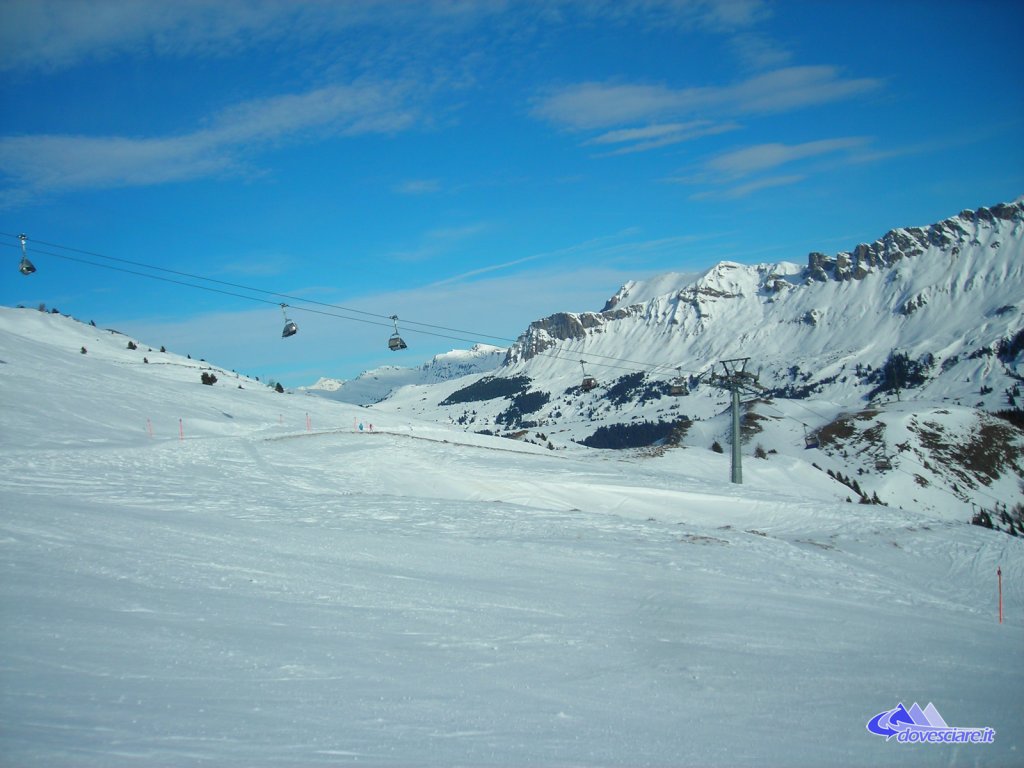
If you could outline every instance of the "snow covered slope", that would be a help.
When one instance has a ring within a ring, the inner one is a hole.
[[[517,435],[559,449],[575,442],[610,447],[670,442],[704,449],[729,443],[728,394],[708,384],[708,374],[724,359],[749,358],[748,371],[757,373],[765,396],[750,407],[744,454],[797,456],[858,485],[853,497],[944,514],[951,519],[968,520],[980,510],[1024,504],[1024,441],[1021,387],[1024,373],[1024,201],[963,212],[935,225],[894,230],[879,240],[830,257],[812,252],[804,265],[788,262],[747,266],[723,261],[696,278],[673,274],[624,285],[600,312],[558,313],[534,322],[509,350],[503,366],[492,374],[395,391],[381,407],[478,431]],[[677,377],[689,383],[689,397],[669,397],[670,382]],[[831,436],[813,452],[804,452],[804,441],[822,431]],[[863,437],[837,437],[837,420]],[[596,390],[581,389],[583,373],[599,380]]]
[[[737,766],[1018,765],[1023,748],[1024,539],[924,514],[844,503],[833,479],[788,456],[750,463],[743,486],[728,484],[726,458],[709,451],[680,451],[649,459],[575,446],[559,451],[425,423],[395,413],[271,390],[257,382],[134,341],[54,315],[0,308],[0,616],[0,756],[11,766],[542,765],[722,765]],[[994,728],[994,743],[909,745],[872,734],[865,727],[876,713],[929,701],[951,726]],[[1005,623],[997,621],[996,566],[1003,570]]]

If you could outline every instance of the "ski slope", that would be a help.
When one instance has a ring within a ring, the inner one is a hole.
[[[728,484],[727,456],[686,449],[653,460],[579,448],[556,452],[314,397],[275,393],[257,382],[214,368],[217,385],[199,383],[207,364],[166,353],[126,349],[126,337],[34,311],[1,309],[0,386],[4,394],[0,438],[0,643],[0,763],[13,766],[528,765],[852,765],[1019,765],[1024,758],[1024,619],[1024,546],[1019,538],[902,510],[837,502],[834,485],[799,461],[748,462],[742,487]],[[995,728],[993,745],[906,745],[870,734],[865,724],[880,711],[930,701],[951,726]],[[997,622],[996,567],[1002,568],[1006,620]]]

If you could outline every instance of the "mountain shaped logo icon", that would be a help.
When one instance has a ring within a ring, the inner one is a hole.
[[[868,722],[867,728],[870,732],[890,738],[912,726],[935,728],[949,728],[946,723],[932,703],[929,703],[923,711],[915,701],[909,711],[901,702],[896,708],[882,712],[877,715]]]
[[[929,702],[923,710],[916,702],[908,709],[901,703],[892,709],[881,712],[869,720],[866,727],[870,733],[885,737],[887,742],[893,739],[902,743],[927,743],[931,744],[952,743],[991,744],[994,740],[995,730],[989,727],[981,728],[968,728],[952,727],[947,724],[933,704]]]

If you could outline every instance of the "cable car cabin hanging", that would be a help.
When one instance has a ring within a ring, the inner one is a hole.
[[[595,377],[587,375],[585,368],[585,361],[581,360],[581,367],[583,371],[583,380],[582,378],[581,388],[583,392],[587,392],[597,387],[598,385]]]
[[[298,328],[297,324],[288,318],[286,311],[287,304],[281,303],[282,314],[284,315],[285,324],[282,333],[282,338],[286,338],[294,335],[298,332]]]
[[[685,396],[689,394],[689,388],[685,379],[684,380],[680,367],[680,375],[670,382],[669,392],[670,396]]]
[[[26,252],[26,245],[27,237],[24,233],[18,236],[20,241],[22,250],[22,256],[19,268],[19,271],[24,275],[29,275],[35,272],[36,268],[27,257]]]
[[[407,345],[399,334],[397,323],[397,315],[393,315],[389,318],[393,320],[394,328],[394,334],[389,339],[388,344],[390,351],[399,351],[407,348]]]
[[[807,432],[807,426],[805,423],[804,428],[804,435],[805,449],[815,449],[819,447],[819,440],[817,432]]]

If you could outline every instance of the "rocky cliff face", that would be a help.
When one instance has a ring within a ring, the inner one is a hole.
[[[576,313],[559,312],[537,321],[532,322],[525,332],[521,334],[506,354],[503,365],[507,365],[527,361],[548,350],[561,341],[585,338],[588,332],[599,332],[604,323],[628,316],[628,310],[615,309],[599,313],[590,312]]]
[[[863,282],[868,276],[890,272],[893,285],[903,278],[894,268],[927,254],[931,260],[955,260],[965,248],[1001,249],[1004,240],[1019,239],[1024,221],[1024,200],[966,211],[931,226],[894,229],[872,244],[860,244],[850,251],[828,256],[819,252],[809,253],[805,267],[789,262],[749,266],[723,261],[696,278],[678,275],[689,282],[645,301],[628,303],[637,294],[650,294],[635,280],[624,285],[608,301],[601,312],[557,313],[533,322],[509,349],[503,365],[527,362],[566,341],[583,340],[605,332],[611,322],[641,319],[670,326],[681,326],[690,334],[704,332],[717,315],[732,315],[731,303],[755,300],[765,304],[779,303],[786,294],[803,294],[809,301],[821,284]],[[815,327],[838,314],[827,306],[811,306],[798,311],[793,321]],[[909,316],[930,302],[927,289],[902,296],[893,309],[904,316]],[[666,275],[653,281],[667,288],[671,281]],[[822,305],[834,298],[822,295]],[[876,296],[867,299],[867,303],[879,303]],[[877,284],[866,290],[878,294]],[[789,297],[786,304],[794,304],[795,297]]]
[[[817,251],[809,254],[805,274],[808,279],[823,282],[829,280],[861,280],[874,271],[893,266],[903,260],[920,256],[933,246],[947,251],[953,256],[957,255],[965,244],[977,244],[980,231],[993,229],[997,222],[1020,223],[1024,218],[1024,202],[1000,204],[989,208],[980,208],[976,211],[964,210],[958,215],[925,228],[915,227],[892,230],[879,240],[871,244],[860,244],[852,252],[840,252],[833,259]],[[1000,247],[998,241],[990,247]]]

